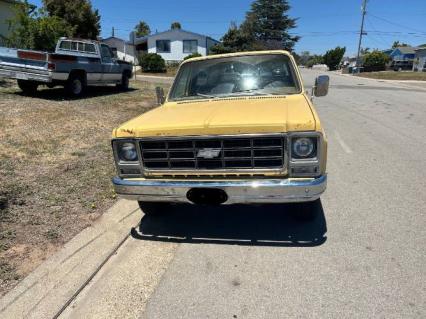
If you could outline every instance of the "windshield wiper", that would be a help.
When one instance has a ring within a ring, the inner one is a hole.
[[[211,95],[199,93],[196,93],[196,97],[197,96],[208,98],[218,98],[218,96],[216,95]]]
[[[234,92],[230,95],[228,96],[239,96],[243,95],[252,96],[258,95],[259,96],[263,96],[274,95],[273,93],[259,92],[255,92],[260,89],[256,89],[252,90],[247,90]]]

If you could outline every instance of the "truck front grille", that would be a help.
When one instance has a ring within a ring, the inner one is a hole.
[[[144,169],[150,171],[174,171],[185,170],[189,171],[206,170],[263,170],[267,169],[282,170],[285,165],[286,141],[283,135],[261,136],[203,137],[194,137],[166,139],[144,139],[140,141],[141,152]]]

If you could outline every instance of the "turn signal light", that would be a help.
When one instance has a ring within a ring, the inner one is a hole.
[[[318,166],[296,166],[298,167],[293,167],[291,168],[291,172],[293,176],[298,175],[316,175],[318,172]]]

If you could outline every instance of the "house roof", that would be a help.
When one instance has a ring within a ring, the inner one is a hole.
[[[399,47],[395,48],[395,50],[399,50],[402,54],[414,54],[414,52],[415,48],[410,46],[401,46],[403,47]]]
[[[125,43],[129,45],[133,45],[133,43],[131,41],[125,40],[124,39],[113,36],[106,38],[101,40],[101,42],[105,42],[109,40],[117,40],[123,43]],[[138,44],[137,42],[136,44]]]
[[[138,37],[135,39],[135,43],[138,44],[145,42],[150,37],[161,35],[169,33],[184,33],[192,35],[201,37],[205,37],[217,43],[219,43],[220,42],[208,36],[193,32],[184,30],[182,29],[171,29],[165,31],[152,34],[142,37]]]
[[[126,42],[126,40],[113,36],[100,40],[103,42],[110,40],[114,40],[113,39],[117,40],[121,42]]]

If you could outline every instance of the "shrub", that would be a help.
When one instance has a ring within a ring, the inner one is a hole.
[[[155,53],[148,53],[140,56],[139,61],[142,71],[147,72],[152,72],[156,73],[161,72],[166,72],[166,64],[163,58],[159,55]]]
[[[365,54],[363,58],[364,62],[363,64],[364,68],[364,71],[368,72],[369,71],[376,71],[385,70],[386,63],[389,61],[389,57],[385,54],[384,53],[377,50],[374,51],[366,54]]]
[[[192,58],[200,57],[203,56],[199,53],[193,53],[189,55],[184,58],[184,60],[186,60]]]
[[[328,66],[330,71],[336,70],[338,67],[345,53],[346,49],[345,47],[341,48],[342,47],[336,47],[335,49],[329,50],[327,51],[323,57],[324,64]]]
[[[311,68],[315,65],[318,64],[324,64],[323,57],[318,55],[313,55],[315,56],[310,57],[308,61],[305,63],[306,67]]]

